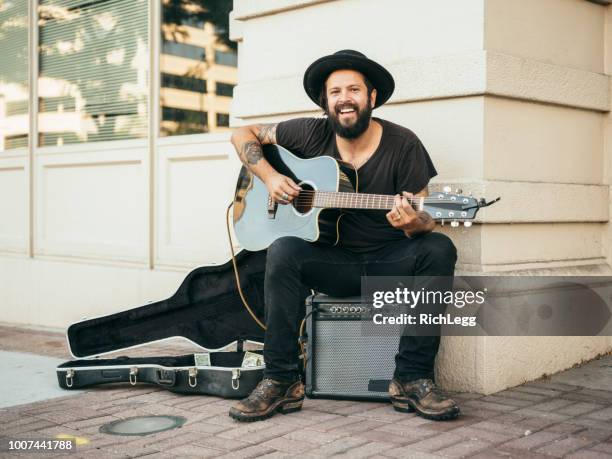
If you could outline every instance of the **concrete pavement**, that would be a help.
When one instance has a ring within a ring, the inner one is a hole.
[[[0,457],[68,457],[107,458],[140,457],[154,458],[191,457],[333,457],[424,458],[452,457],[507,458],[612,458],[612,356],[607,356],[557,375],[487,396],[467,393],[454,394],[462,409],[462,416],[453,422],[435,422],[393,411],[389,404],[307,399],[301,412],[277,416],[262,422],[243,424],[230,419],[226,413],[233,401],[207,396],[182,396],[151,386],[106,386],[83,391],[59,393],[54,379],[49,388],[38,380],[39,394],[26,387],[10,401],[7,384],[3,380],[3,406],[0,410]],[[29,360],[25,368],[36,362],[52,367],[60,360],[69,359],[63,334],[0,326],[0,363],[5,370],[9,355],[14,365],[18,353],[26,353]],[[181,428],[139,437],[122,437],[99,433],[100,426],[119,419],[152,414],[178,415],[188,420]],[[77,447],[74,453],[27,452],[20,454],[6,452],[6,443],[12,439],[53,439],[76,437]],[[171,348],[158,346],[152,349],[140,349],[129,354],[168,355]],[[19,384],[19,371],[13,371],[15,384]],[[179,345],[173,352],[184,353]]]

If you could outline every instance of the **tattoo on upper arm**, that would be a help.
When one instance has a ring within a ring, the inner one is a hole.
[[[256,141],[248,141],[243,145],[241,153],[241,157],[244,163],[249,165],[253,165],[258,164],[259,160],[263,158],[263,154],[262,147],[260,143]]]
[[[259,141],[263,144],[276,144],[276,132],[277,124],[262,124],[257,126],[259,130],[256,136]]]

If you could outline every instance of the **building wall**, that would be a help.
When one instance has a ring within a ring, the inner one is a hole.
[[[485,104],[485,179],[490,187],[497,187],[507,203],[486,213],[496,224],[483,225],[481,264],[484,270],[518,271],[520,275],[586,275],[611,273],[605,249],[607,235],[605,229],[609,216],[609,182],[605,174],[604,121],[610,110],[610,73],[605,71],[605,54],[612,44],[606,38],[605,19],[611,8],[584,1],[570,0],[537,2],[489,0],[486,4],[485,49],[493,60],[488,70],[488,89],[492,94]],[[480,378],[483,391],[510,386],[567,368],[612,349],[612,337],[486,337],[481,344]]]
[[[606,182],[609,188],[609,196],[612,197],[612,167],[612,113],[608,112],[604,118],[604,135],[605,161],[603,169]],[[605,73],[612,76],[612,8],[608,7],[606,13],[605,40],[606,44],[605,53]],[[607,256],[608,264],[612,265],[612,225],[607,222],[605,231],[604,242],[605,252]],[[612,100],[612,84],[608,91],[608,97]],[[612,212],[612,199],[609,198],[609,212]]]
[[[304,69],[317,57],[345,48],[359,49],[388,68],[396,79],[396,91],[388,104],[375,111],[377,115],[409,127],[423,140],[441,174],[433,180],[433,190],[447,184],[488,197],[503,196],[499,204],[480,212],[478,223],[471,228],[441,229],[454,240],[459,250],[459,272],[472,274],[573,275],[611,274],[608,245],[609,187],[605,138],[610,107],[610,74],[605,57],[612,47],[605,23],[611,7],[580,0],[507,1],[495,0],[429,2],[421,0],[398,2],[334,1],[289,1],[253,2],[235,1],[233,34],[240,42],[240,74],[232,111],[235,124],[277,120],[304,115],[321,114],[303,92],[301,82]],[[612,348],[611,337],[446,337],[438,359],[438,378],[446,387],[491,392],[561,370]]]

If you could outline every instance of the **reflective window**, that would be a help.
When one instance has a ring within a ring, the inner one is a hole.
[[[216,85],[216,94],[220,96],[224,96],[231,97],[233,96],[233,89],[235,85],[217,82]]]
[[[29,119],[28,102],[29,98],[28,73],[28,13],[27,0],[0,0],[0,142],[0,152],[28,146]]]
[[[162,46],[162,53],[176,56],[183,57],[194,60],[205,61],[206,57],[205,49],[199,46],[183,43],[171,41],[164,40]]]
[[[162,107],[162,121],[173,121],[179,123],[180,130],[176,134],[192,134],[208,132],[208,114],[205,112],[169,107]]]
[[[229,127],[229,114],[220,113],[216,113],[216,121],[217,127]]]
[[[148,1],[141,0],[39,0],[39,62],[40,70],[38,88],[40,106],[39,115],[39,146],[62,145],[68,143],[86,142],[145,137],[147,133],[148,55],[147,27],[148,15]]]
[[[172,88],[181,89],[189,91],[202,93],[206,93],[206,80],[195,78],[172,74],[162,73],[162,87],[167,88]]]
[[[215,50],[215,63],[219,65],[223,65],[235,67],[237,66],[237,55],[231,52]]]
[[[229,126],[229,114],[232,92],[237,80],[237,48],[235,43],[229,40],[229,14],[233,7],[232,0],[162,0],[162,47],[160,59],[160,103],[162,107],[162,114],[160,122],[160,135],[165,136],[220,131],[227,130]]]

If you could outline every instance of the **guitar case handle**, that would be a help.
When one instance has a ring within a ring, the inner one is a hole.
[[[176,372],[172,370],[157,369],[155,375],[156,379],[156,383],[162,386],[169,387],[173,387],[176,383]]]

